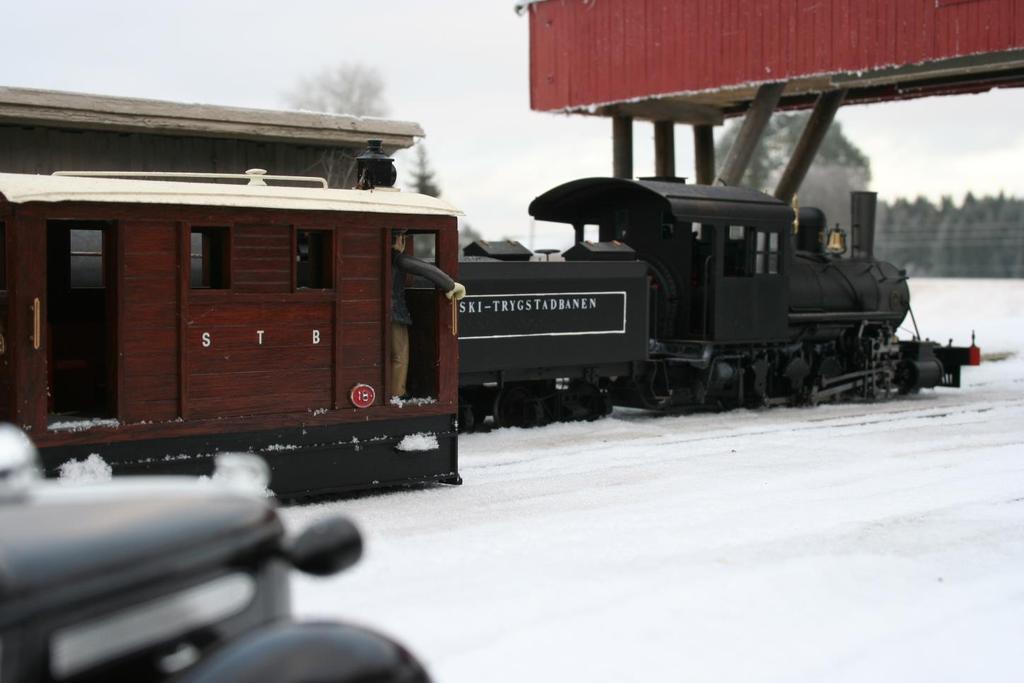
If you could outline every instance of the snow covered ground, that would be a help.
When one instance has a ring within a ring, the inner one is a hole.
[[[923,335],[965,343],[974,327],[984,353],[1019,354],[966,372],[965,389],[932,391],[890,402],[662,418],[623,410],[600,422],[469,435],[461,441],[462,487],[439,487],[287,509],[286,522],[295,529],[329,513],[355,517],[368,538],[365,558],[355,569],[331,579],[294,578],[296,609],[301,616],[353,619],[395,635],[421,657],[439,682],[687,680],[692,681],[1021,681],[1024,671],[1024,281],[914,281],[915,312]]]

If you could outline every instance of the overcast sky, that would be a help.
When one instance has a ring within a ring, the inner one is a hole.
[[[0,62],[0,85],[264,108],[281,108],[285,94],[298,80],[336,62],[357,61],[377,66],[385,77],[391,118],[421,122],[427,134],[426,144],[445,197],[464,210],[470,223],[488,235],[527,238],[530,223],[525,209],[533,197],[556,184],[581,176],[611,174],[611,124],[607,119],[534,113],[528,109],[528,20],[513,13],[513,0],[395,0],[385,3],[361,1],[176,0],[169,2],[6,0],[3,58]],[[1024,197],[1024,175],[1019,171],[1024,154],[1024,89],[844,108],[838,116],[850,138],[871,156],[874,188],[884,197],[951,194],[959,201],[967,189],[979,194],[1005,192]],[[635,133],[636,175],[653,174],[653,132],[650,124],[637,124]],[[692,176],[693,153],[689,128],[677,127],[677,173]]]

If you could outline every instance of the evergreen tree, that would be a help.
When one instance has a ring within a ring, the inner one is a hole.
[[[421,142],[415,146],[416,153],[410,186],[412,191],[434,197],[438,197],[442,194],[435,178],[435,172],[430,166],[425,145]]]
[[[458,241],[460,252],[467,246],[472,243],[483,238],[483,236],[478,232],[466,221],[461,221],[459,227],[459,236]]]
[[[907,269],[911,276],[953,277],[1024,277],[1024,200],[1004,196],[982,197],[967,193],[959,207],[951,196],[943,196],[936,205],[921,196],[912,202],[905,199],[896,199],[890,204],[881,203],[879,207],[875,255]]]

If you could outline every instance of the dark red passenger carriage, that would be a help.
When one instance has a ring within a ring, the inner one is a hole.
[[[147,180],[117,178],[0,174],[0,225],[4,267],[0,307],[3,340],[0,358],[0,417],[24,427],[39,446],[48,474],[57,473],[62,463],[97,453],[118,473],[205,472],[212,468],[212,454],[228,450],[257,452],[271,464],[273,491],[289,496],[422,481],[458,482],[456,429],[457,347],[449,301],[433,290],[408,292],[415,322],[408,389],[419,401],[394,401],[388,396],[391,271],[390,230],[407,229],[415,240],[434,242],[437,266],[453,276],[457,275],[457,210],[441,200],[391,189],[339,190],[305,186]]]

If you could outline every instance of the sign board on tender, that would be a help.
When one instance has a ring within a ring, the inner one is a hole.
[[[626,330],[626,295],[624,291],[580,292],[470,295],[459,302],[459,340],[506,338],[513,337],[608,334],[624,334]]]

